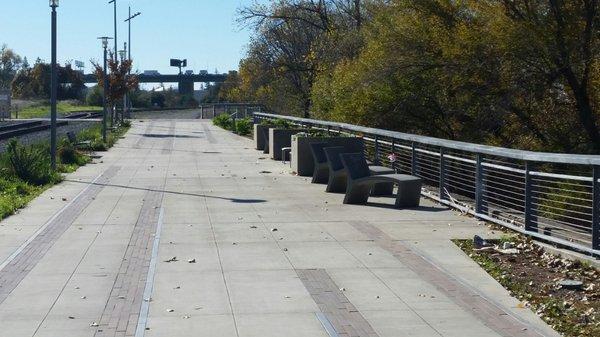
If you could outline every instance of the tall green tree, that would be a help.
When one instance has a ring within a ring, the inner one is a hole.
[[[5,44],[0,47],[0,88],[10,88],[11,83],[18,70],[20,69],[22,62],[22,58],[6,45]]]

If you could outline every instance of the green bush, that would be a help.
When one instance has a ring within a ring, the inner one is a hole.
[[[23,146],[18,143],[16,139],[12,139],[9,143],[5,155],[4,153],[6,166],[10,172],[25,182],[35,185],[43,185],[60,180],[60,176],[55,172],[52,171],[50,161],[49,152],[46,146]]]
[[[115,131],[107,131],[107,140],[105,144],[102,139],[102,130],[101,125],[96,125],[90,128],[81,131],[77,136],[77,140],[83,142],[90,141],[90,149],[94,151],[106,151],[116,143],[120,137],[126,133],[129,128],[131,124],[128,120],[119,126]]]
[[[233,125],[233,122],[231,118],[228,114],[222,114],[213,118],[213,124],[217,126],[227,130],[231,130]]]
[[[87,94],[85,100],[86,100],[86,104],[90,106],[103,106],[103,89],[99,86],[97,85],[93,87],[88,89]]]
[[[66,139],[63,139],[60,144],[58,151],[58,158],[60,159],[60,163],[67,165],[72,165],[81,166],[85,165],[88,161],[88,157],[78,151],[76,147],[70,142]]]
[[[284,129],[288,129],[294,127],[294,124],[286,120],[282,119],[272,119],[268,120],[263,120],[261,121],[261,125],[274,127],[277,128]]]
[[[243,118],[245,119],[240,119],[236,120],[236,132],[240,135],[248,135],[252,132],[253,126],[253,124],[250,118]]]

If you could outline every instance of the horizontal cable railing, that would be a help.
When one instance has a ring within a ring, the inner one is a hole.
[[[415,135],[348,124],[264,113],[253,113],[256,124],[265,119],[283,119],[303,127],[325,131],[331,134],[363,137],[365,144],[365,153],[373,162],[393,168],[399,173],[415,175],[421,178],[424,183],[422,194],[426,197],[480,218],[506,227],[524,234],[594,255],[600,256],[600,156],[547,153],[517,150]]]

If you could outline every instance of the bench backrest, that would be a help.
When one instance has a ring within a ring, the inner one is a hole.
[[[68,133],[66,134],[69,141],[69,142],[74,144],[77,141],[76,138],[75,134],[73,132],[69,131],[70,132],[66,132]]]
[[[327,162],[327,158],[325,155],[324,148],[328,146],[328,143],[311,143],[310,146],[313,157],[316,164],[319,164]]]
[[[370,170],[367,162],[365,157],[363,153],[344,153],[339,155],[344,166],[348,172],[348,177],[353,180],[362,178],[370,176]]]
[[[329,165],[329,169],[333,171],[337,171],[343,169],[344,167],[340,157],[340,154],[348,152],[345,147],[339,146],[335,146],[337,147],[325,147],[324,149],[327,160]]]

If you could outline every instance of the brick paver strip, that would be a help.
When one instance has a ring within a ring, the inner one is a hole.
[[[152,255],[154,239],[159,221],[163,193],[150,189],[145,196],[139,217],[136,223],[112,289],[99,322],[95,335],[99,337],[128,336],[135,336],[144,294],[148,272]]]
[[[106,183],[119,171],[119,167],[111,166],[97,179],[92,183],[67,206],[61,210],[59,214],[55,216],[44,225],[42,230],[19,251],[0,271],[0,304],[4,302],[12,292],[45,255],[60,237],[72,224],[82,212],[94,199],[103,188]]]
[[[339,289],[339,288],[324,269],[303,269],[295,271],[322,312],[333,326],[338,337],[376,337],[378,336],[371,326],[354,306]]]
[[[538,337],[544,335],[528,324],[516,318],[491,299],[485,297],[481,294],[455,278],[451,274],[439,267],[404,243],[400,241],[396,241],[375,226],[365,222],[354,221],[350,223],[358,230],[370,237],[381,247],[389,251],[401,262],[417,274],[420,278],[436,287],[441,292],[458,305],[475,316],[488,327],[502,336],[509,337]]]

